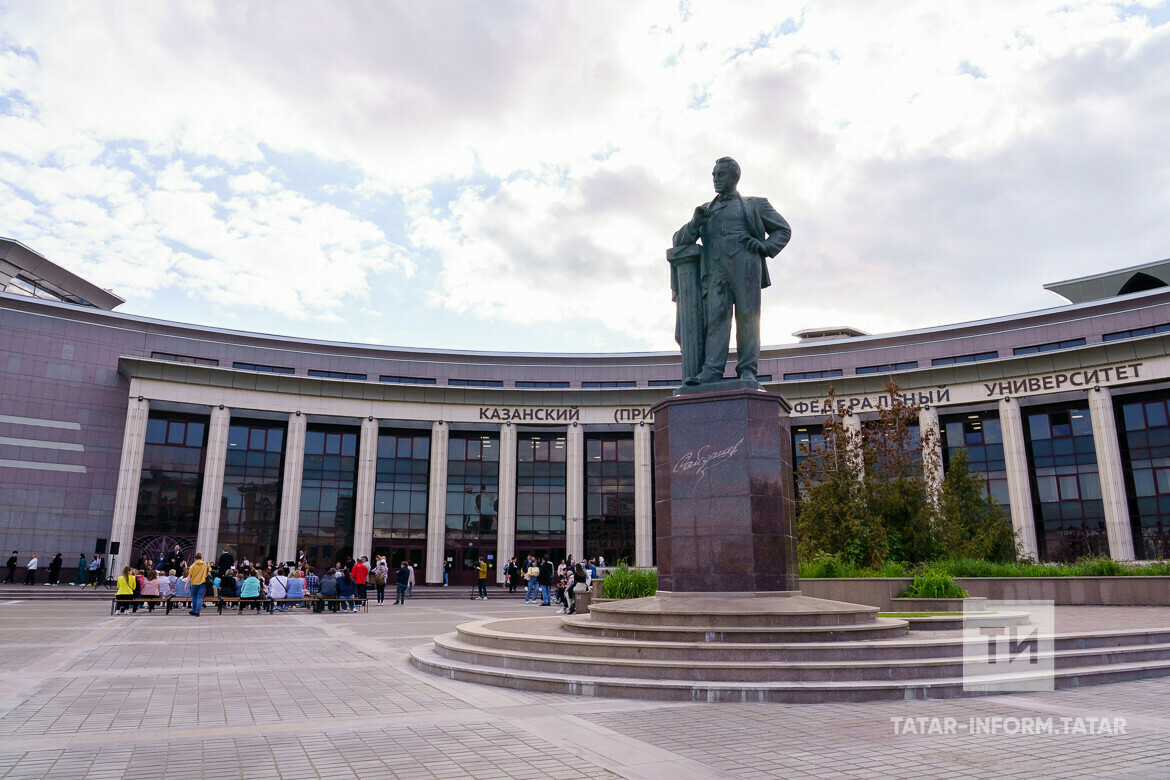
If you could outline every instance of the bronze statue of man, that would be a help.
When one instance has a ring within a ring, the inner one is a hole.
[[[674,235],[673,243],[675,247],[701,242],[700,280],[705,336],[701,373],[696,377],[683,377],[686,384],[705,384],[721,381],[728,356],[733,309],[736,327],[737,378],[749,382],[756,382],[760,343],[761,290],[771,285],[766,259],[777,255],[789,243],[791,232],[789,225],[764,197],[741,197],[736,188],[741,173],[739,164],[729,156],[716,161],[712,174],[717,197],[709,203],[697,207],[691,220]]]

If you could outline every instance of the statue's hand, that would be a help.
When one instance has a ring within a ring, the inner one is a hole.
[[[746,242],[749,249],[753,251],[762,257],[767,256],[767,247],[759,240],[753,237],[749,237]]]
[[[692,219],[692,224],[697,227],[700,227],[708,221],[710,214],[709,210],[706,206],[700,205],[695,210]]]

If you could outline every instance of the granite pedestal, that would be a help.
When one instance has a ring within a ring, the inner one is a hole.
[[[799,591],[790,425],[788,419],[790,408],[781,396],[757,390],[743,389],[710,393],[693,393],[664,399],[653,408],[655,424],[655,498],[659,591],[674,594],[779,594]]]

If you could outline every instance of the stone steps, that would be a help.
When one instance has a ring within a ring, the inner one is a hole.
[[[634,678],[613,675],[584,677],[579,675],[486,666],[444,657],[434,644],[417,647],[411,653],[411,663],[421,670],[452,679],[515,689],[551,693],[655,700],[726,702],[820,703],[826,702],[949,698],[1000,692],[996,690],[965,690],[963,678],[867,680],[789,680],[758,682],[709,681]],[[1084,666],[1056,671],[1052,679],[1057,689],[1170,675],[1170,659]],[[1018,685],[1045,683],[1047,675],[1017,675],[1009,679]],[[1000,686],[1010,678],[996,677],[993,681]],[[977,685],[979,681],[968,679],[967,685]]]
[[[871,622],[824,625],[801,625],[786,627],[777,625],[712,627],[639,624],[598,620],[603,613],[593,610],[590,614],[566,616],[562,622],[567,632],[588,636],[612,639],[708,643],[764,643],[837,642],[841,641],[887,639],[906,635],[908,628],[907,621],[887,618],[871,618]]]
[[[656,658],[610,658],[591,656],[571,656],[555,653],[482,647],[453,633],[435,638],[435,649],[440,656],[473,665],[537,673],[563,674],[580,678],[614,676],[653,680],[660,679],[717,682],[916,680],[962,676],[964,661],[971,661],[960,654],[930,659],[910,658],[891,660],[793,661],[774,651],[771,658],[683,659],[668,661]],[[1128,663],[1170,661],[1170,643],[1153,645],[1144,644],[1110,648],[1060,650],[1040,656],[1041,661],[1051,659],[1057,670]]]
[[[549,617],[506,620],[495,619],[462,624],[456,628],[460,640],[481,647],[537,654],[552,651],[559,655],[614,659],[705,660],[767,661],[781,657],[787,661],[884,661],[961,657],[966,641],[960,636],[925,639],[902,639],[856,642],[794,643],[702,643],[638,640],[616,640],[581,636],[555,630],[559,623],[570,618]],[[1121,648],[1131,646],[1170,644],[1170,628],[1159,630],[1121,630],[1058,635],[1054,637],[1054,647],[1058,650]],[[515,620],[521,620],[532,628],[525,631],[509,630],[508,626],[516,625]]]

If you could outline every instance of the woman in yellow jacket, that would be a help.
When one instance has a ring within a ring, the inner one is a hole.
[[[117,578],[116,585],[117,583],[116,599],[119,603],[118,614],[124,614],[128,606],[133,606],[133,612],[137,612],[137,603],[133,601],[137,582],[134,570],[126,565],[121,576]]]

